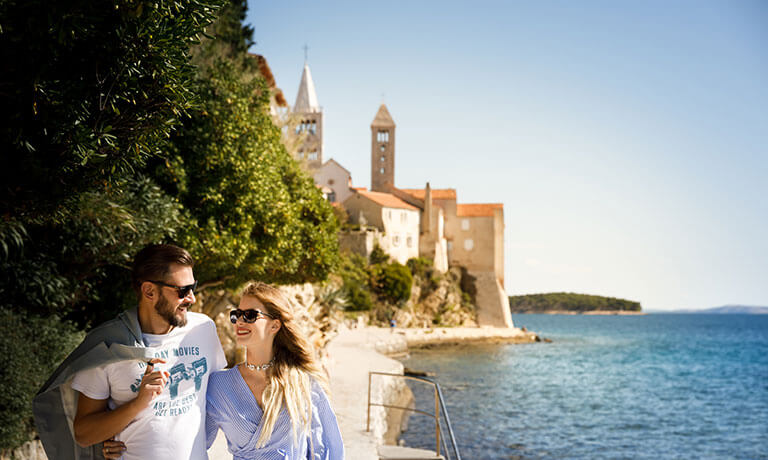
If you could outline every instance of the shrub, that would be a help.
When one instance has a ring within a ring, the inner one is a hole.
[[[369,256],[369,263],[372,265],[382,264],[389,261],[389,256],[377,243]]]
[[[347,300],[346,310],[353,311],[370,310],[373,306],[373,304],[368,286],[369,274],[367,270],[367,262],[365,258],[356,254],[342,254],[340,257],[340,263],[336,270],[335,274],[341,277]]]
[[[365,311],[373,309],[373,304],[370,293],[365,284],[356,280],[346,280],[343,287],[346,291],[348,300],[346,310],[351,311]]]
[[[381,266],[380,270],[375,273],[375,283],[377,292],[386,299],[394,303],[401,303],[407,301],[410,296],[413,278],[409,269],[403,265],[396,262],[391,264]]]
[[[14,449],[31,439],[34,428],[31,403],[34,396],[56,367],[74,348],[82,339],[84,334],[76,330],[74,326],[54,315],[43,318],[12,312],[6,309],[0,309],[0,347],[3,351],[0,355],[0,379],[3,383],[3,390],[0,394],[0,405],[2,416],[0,420],[0,450]]]
[[[413,276],[418,276],[424,278],[428,272],[432,269],[434,265],[432,260],[428,258],[420,257],[410,258],[406,263],[407,267],[409,268]]]

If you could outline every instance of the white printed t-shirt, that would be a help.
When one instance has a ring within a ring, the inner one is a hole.
[[[170,333],[163,335],[143,334],[145,345],[154,350],[154,357],[165,359],[167,363],[157,363],[153,370],[164,370],[170,373],[165,389],[132,421],[115,437],[127,445],[122,460],[154,459],[173,460],[207,459],[205,428],[206,391],[210,373],[226,367],[226,360],[213,321],[204,314],[187,312],[187,326],[174,328]],[[132,400],[137,396],[141,380],[146,370],[146,363],[138,360],[127,360],[78,372],[72,382],[72,388],[90,398],[100,400],[108,399],[108,408],[114,409]]]

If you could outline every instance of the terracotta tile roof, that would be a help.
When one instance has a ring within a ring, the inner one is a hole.
[[[365,191],[368,189],[365,187],[350,187],[351,190],[358,191]]]
[[[368,198],[372,201],[385,207],[414,210],[418,211],[419,209],[407,203],[393,195],[386,193],[358,190],[357,193],[364,197]]]
[[[494,216],[494,211],[497,209],[503,210],[503,203],[487,203],[485,204],[457,204],[457,208],[456,212],[458,217],[490,217]]]
[[[433,200],[437,199],[448,200],[456,200],[456,189],[432,189],[432,196]],[[419,199],[424,200],[426,194],[425,189],[399,189]]]

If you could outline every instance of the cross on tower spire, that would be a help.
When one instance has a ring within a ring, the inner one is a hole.
[[[305,64],[308,60],[308,50],[309,48],[307,44],[306,43],[303,47],[305,60]]]

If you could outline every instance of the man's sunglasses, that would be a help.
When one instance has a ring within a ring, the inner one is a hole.
[[[182,299],[188,296],[189,293],[195,291],[199,283],[196,281],[192,284],[184,286],[180,286],[169,284],[159,281],[148,280],[149,282],[167,287],[170,287],[176,289],[179,299]]]
[[[238,309],[235,309],[230,312],[230,320],[234,325],[238,319],[242,317],[243,321],[247,323],[253,323],[261,317],[273,319],[273,316],[259,310],[253,309],[242,310]]]

